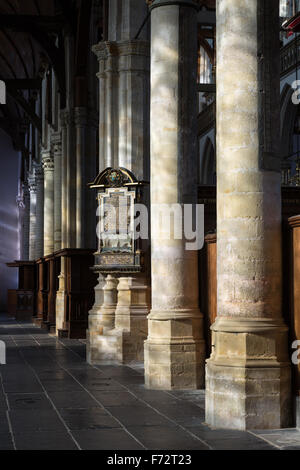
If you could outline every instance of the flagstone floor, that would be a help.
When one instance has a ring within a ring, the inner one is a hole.
[[[272,431],[247,432],[215,430],[204,424],[204,391],[182,392],[149,391],[144,388],[143,371],[141,367],[111,366],[92,367],[85,362],[85,341],[54,338],[30,323],[18,323],[5,315],[0,315],[0,340],[6,343],[6,365],[0,365],[0,450],[165,450],[231,450],[250,449],[257,450],[300,449],[300,432],[295,429]]]

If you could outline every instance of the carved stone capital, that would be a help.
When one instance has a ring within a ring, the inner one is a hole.
[[[54,154],[61,154],[62,152],[62,139],[61,132],[56,132],[51,134],[51,153]]]
[[[34,173],[33,173],[28,176],[28,188],[30,193],[36,193],[37,189],[36,185],[36,181]]]
[[[60,115],[61,127],[63,128],[68,126],[69,125],[73,124],[73,114],[71,110],[65,110],[67,109],[60,111]]]
[[[35,161],[33,165],[34,167],[34,172],[36,184],[41,183],[44,177],[43,163],[35,163]]]
[[[44,171],[53,171],[54,169],[54,160],[52,155],[50,151],[48,150],[46,150],[42,152],[42,162]]]
[[[97,57],[99,62],[107,59],[107,49],[106,42],[102,41],[97,44],[93,46],[92,45],[92,50]]]

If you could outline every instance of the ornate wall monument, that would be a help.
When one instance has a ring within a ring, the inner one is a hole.
[[[89,363],[117,362],[126,363],[143,360],[144,342],[147,336],[147,315],[149,311],[149,290],[145,278],[145,253],[143,249],[143,240],[136,237],[135,226],[135,204],[141,201],[146,190],[144,183],[138,181],[132,173],[124,168],[116,169],[109,168],[100,173],[90,187],[98,190],[98,211],[99,221],[97,229],[99,242],[93,270],[99,274],[99,282],[95,290],[95,304],[89,315],[89,323],[87,353]]]

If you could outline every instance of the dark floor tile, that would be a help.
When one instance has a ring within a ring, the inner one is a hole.
[[[135,376],[131,376],[125,377],[127,376],[121,376],[115,377],[115,380],[119,383],[129,388],[131,388],[131,386],[135,387],[137,385],[144,385],[145,381],[143,376],[137,375]]]
[[[163,403],[157,402],[151,405],[169,418],[173,420],[177,423],[184,426],[190,426],[199,425],[203,423],[205,419],[205,414],[203,409],[198,406],[191,403],[186,402],[182,401],[180,405],[171,403]]]
[[[188,433],[181,429],[176,427],[154,426],[150,426],[146,427],[142,426],[136,427],[128,427],[129,432],[135,436],[147,449],[154,450],[205,450],[209,450],[209,446],[205,444],[196,438],[194,438]]]
[[[154,408],[157,403],[161,404],[166,404],[170,405],[171,404],[179,406],[180,406],[185,403],[184,402],[166,392],[154,390],[139,389],[132,390],[132,394],[133,393],[139,398],[147,403],[151,404]]]
[[[254,441],[250,439],[225,439],[209,443],[213,450],[276,450],[275,446],[272,446],[261,440],[259,441]]]
[[[3,411],[7,410],[7,403],[5,395],[2,393],[0,393],[0,412]]]
[[[73,409],[83,409],[94,408],[98,406],[96,401],[85,391],[77,391],[73,392],[68,392],[67,394],[64,392],[54,392],[48,393],[51,399],[57,408],[66,409],[70,408]]]
[[[101,391],[93,390],[91,393],[103,406],[108,407],[120,406],[133,405],[137,405],[141,404],[137,397],[126,391]]]
[[[5,411],[1,410],[0,411],[0,434],[8,434],[9,432],[9,427],[8,423],[7,414]]]
[[[67,393],[75,391],[82,391],[82,387],[75,381],[69,380],[58,380],[52,379],[54,380],[46,380],[42,382],[42,383],[44,387],[48,393],[52,392],[63,391]]]
[[[105,377],[126,377],[124,378],[131,377],[139,376],[143,375],[139,372],[129,367],[125,366],[96,366],[98,370],[102,372]]]
[[[135,405],[133,406],[125,406],[114,407],[108,408],[113,415],[118,419],[126,426],[148,426],[155,425],[172,426],[172,423],[161,415],[145,405]]]
[[[262,450],[270,450],[275,449],[275,447],[256,437],[247,432],[240,431],[224,430],[213,430],[203,425],[201,426],[189,427],[188,430],[195,435],[201,439],[206,443],[214,450],[255,450],[253,449]]]
[[[9,414],[14,434],[18,434],[25,433],[30,431],[34,432],[43,431],[47,431],[64,432],[65,428],[62,423],[57,414],[54,410],[13,410],[9,412]]]
[[[89,431],[75,431],[72,433],[82,449],[85,450],[143,450],[143,446],[141,445],[123,429],[103,429],[105,430]]]
[[[15,410],[30,410],[53,409],[51,403],[45,394],[7,394],[8,398],[10,409]]]
[[[78,448],[71,436],[71,435],[66,432],[65,433],[52,431],[48,432],[43,431],[38,433],[34,432],[18,434],[15,435],[15,439],[16,445],[17,450],[78,450]]]
[[[97,380],[93,380],[83,381],[81,382],[84,387],[91,392],[96,390],[105,391],[105,390],[110,391],[120,391],[125,390],[123,386],[117,382],[111,379],[95,379]]]
[[[68,373],[62,370],[54,370],[46,371],[44,370],[39,373],[37,372],[40,380],[43,386],[48,392],[63,391],[67,392],[76,391],[82,391],[82,388],[79,383],[74,380]]]
[[[120,424],[114,419],[104,410],[101,408],[94,408],[90,409],[83,409],[69,410],[67,409],[59,410],[60,414],[65,422],[67,426],[70,430],[95,430],[105,428],[119,428]]]
[[[15,343],[19,349],[21,346],[23,351],[26,351],[27,347],[29,349],[37,346],[34,340],[27,340],[23,339],[21,340],[17,339],[16,338]]]
[[[68,370],[73,377],[81,383],[85,383],[101,379],[107,380],[103,378],[103,374],[99,371],[93,368],[86,368],[82,369],[74,368],[76,369],[70,368]]]
[[[43,392],[43,390],[36,378],[28,377],[22,378],[24,377],[18,377],[14,380],[6,381],[5,379],[3,382],[3,386],[5,393],[34,393]]]
[[[0,450],[14,450],[14,448],[11,434],[9,433],[4,433],[4,434],[0,432]]]

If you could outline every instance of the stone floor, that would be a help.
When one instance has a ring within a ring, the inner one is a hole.
[[[204,424],[204,392],[167,392],[146,390],[143,385],[143,371],[140,367],[110,366],[91,367],[85,361],[85,345],[83,341],[73,340],[58,340],[31,324],[17,322],[1,314],[0,319],[0,339],[6,343],[7,350],[6,365],[0,365],[0,450],[38,450],[42,449],[57,450],[144,450],[218,450],[258,449],[262,450],[285,449],[300,449],[300,432],[294,429],[274,431],[248,432],[214,430]]]

